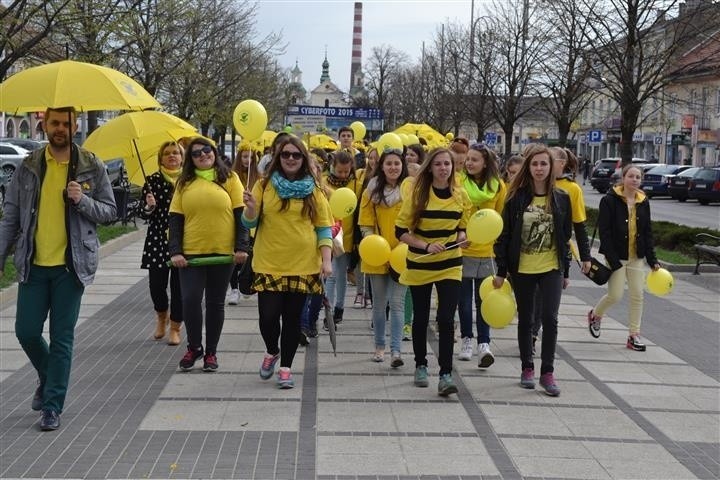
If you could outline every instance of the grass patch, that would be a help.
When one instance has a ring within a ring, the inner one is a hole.
[[[696,260],[680,252],[667,250],[661,247],[656,247],[655,249],[658,259],[668,263],[679,265],[686,264],[690,264],[694,265],[696,262]]]
[[[137,230],[137,227],[129,225],[111,225],[109,226],[99,225],[97,229],[97,234],[101,244],[130,232]],[[6,288],[16,282],[16,270],[13,261],[13,256],[8,256],[3,274],[0,278],[0,289]]]

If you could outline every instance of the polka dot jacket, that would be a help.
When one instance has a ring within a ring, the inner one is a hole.
[[[166,262],[170,259],[168,244],[168,221],[169,209],[174,190],[174,185],[167,181],[159,171],[149,176],[142,190],[142,196],[139,208],[139,216],[149,221],[141,262],[141,269],[167,268]],[[145,209],[146,205],[145,199],[150,190],[156,199],[156,207],[153,211],[148,213]]]

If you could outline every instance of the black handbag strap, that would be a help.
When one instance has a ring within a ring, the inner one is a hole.
[[[590,248],[592,248],[597,232],[598,229],[597,222],[594,227],[590,242]]]

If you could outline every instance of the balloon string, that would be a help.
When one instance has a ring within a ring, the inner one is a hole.
[[[468,242],[468,239],[464,241],[449,245],[445,250],[442,251],[446,251],[457,247]],[[415,258],[418,259],[423,258],[432,255],[436,254],[434,253],[428,253]]]

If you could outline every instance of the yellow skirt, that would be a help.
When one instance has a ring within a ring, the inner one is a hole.
[[[253,287],[256,291],[293,292],[311,294],[323,294],[323,287],[319,274],[311,275],[304,275],[284,276],[260,273],[255,273],[253,283]]]

